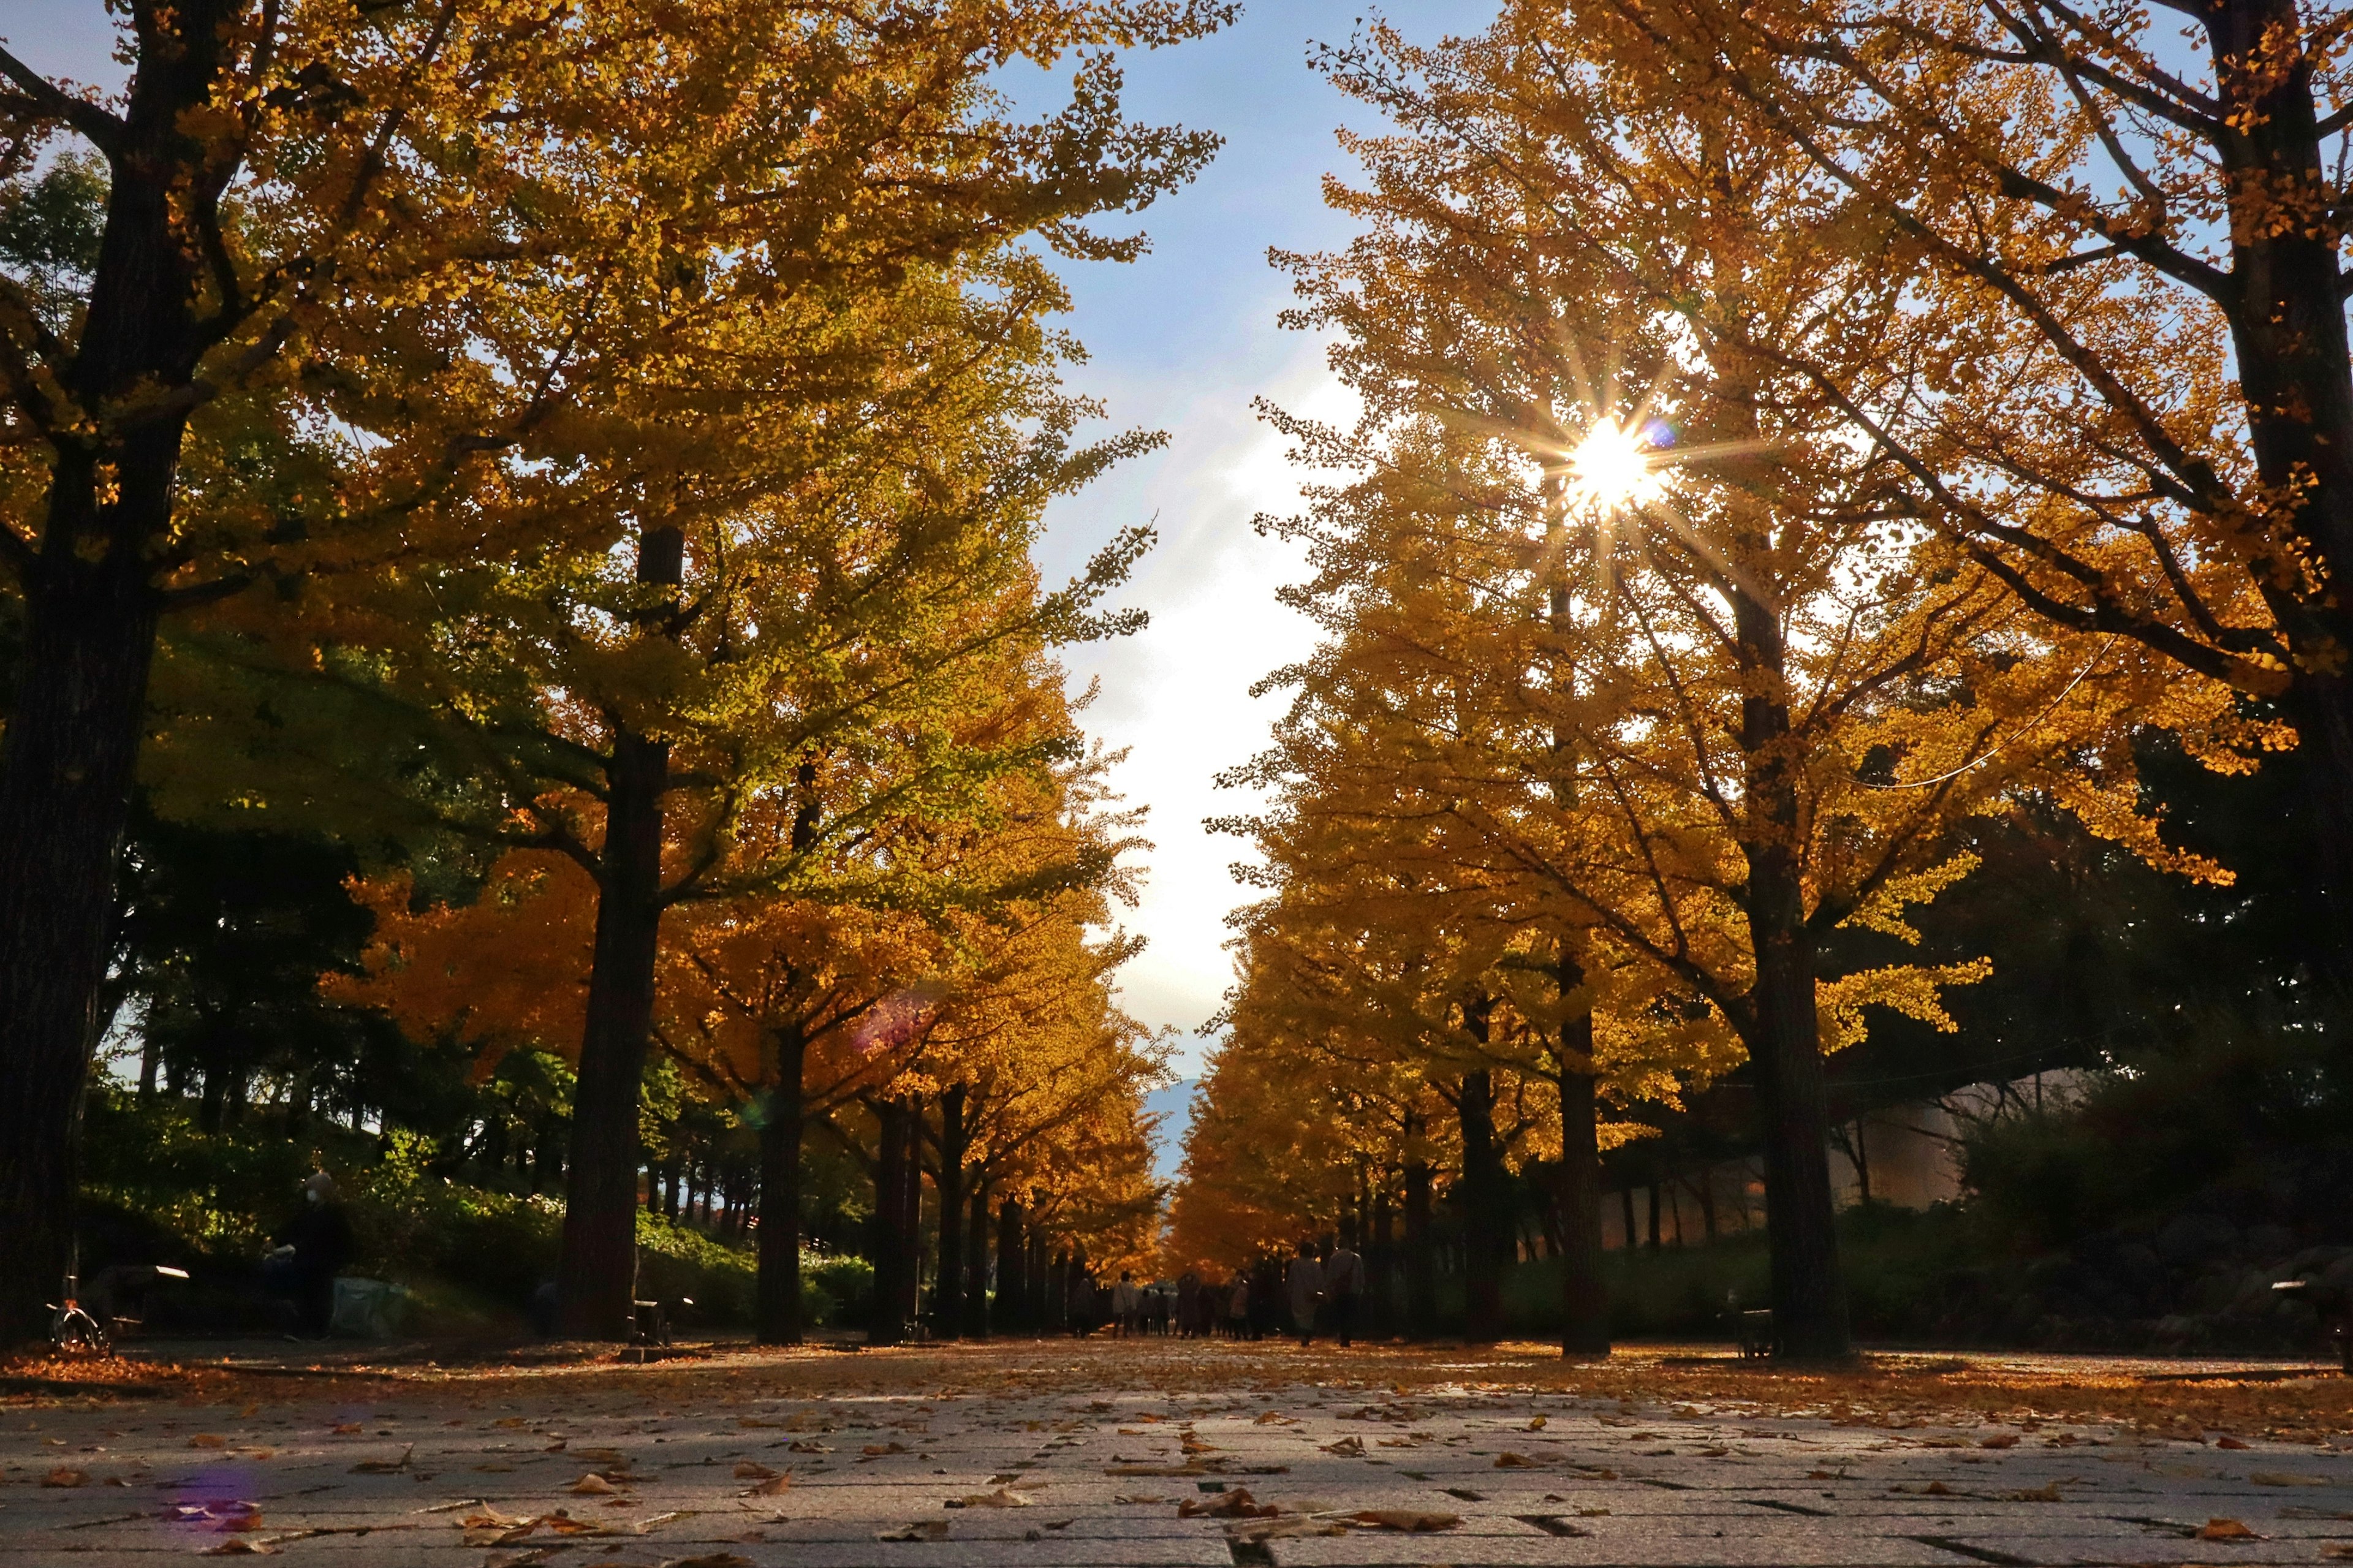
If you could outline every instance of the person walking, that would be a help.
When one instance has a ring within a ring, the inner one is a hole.
[[[1333,1247],[1325,1262],[1324,1281],[1328,1331],[1335,1336],[1344,1348],[1350,1347],[1364,1288],[1365,1273],[1361,1257],[1343,1241]]]
[[[319,1170],[302,1183],[303,1205],[273,1238],[279,1247],[265,1262],[265,1278],[293,1298],[301,1336],[323,1340],[331,1331],[336,1275],[350,1262],[356,1245],[352,1224],[337,1198],[332,1176]]]
[[[1142,1293],[1129,1270],[1122,1270],[1111,1296],[1114,1324],[1114,1336],[1124,1338],[1133,1337],[1137,1333],[1139,1311],[1142,1304]]]
[[[1303,1349],[1312,1342],[1316,1325],[1316,1314],[1324,1300],[1324,1270],[1308,1241],[1301,1240],[1286,1272],[1285,1284],[1293,1323]]]
[[[1225,1328],[1229,1338],[1239,1342],[1248,1338],[1250,1310],[1250,1287],[1247,1270],[1237,1269],[1226,1302]]]

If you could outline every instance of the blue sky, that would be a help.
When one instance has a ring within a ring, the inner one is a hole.
[[[1215,1010],[1229,974],[1223,917],[1244,895],[1226,872],[1243,847],[1203,832],[1201,819],[1247,804],[1212,787],[1211,775],[1255,752],[1279,703],[1247,697],[1250,683],[1310,646],[1305,625],[1275,604],[1272,589],[1299,573],[1294,554],[1250,531],[1255,512],[1290,510],[1296,497],[1281,443],[1252,417],[1250,399],[1262,395],[1303,413],[1344,414],[1348,406],[1324,369],[1320,345],[1275,326],[1288,290],[1264,260],[1269,246],[1305,250],[1345,242],[1348,226],[1321,203],[1320,177],[1340,164],[1333,130],[1366,119],[1305,67],[1310,40],[1345,41],[1366,8],[1336,0],[1252,0],[1239,24],[1213,38],[1128,61],[1128,107],[1135,118],[1216,130],[1227,144],[1206,175],[1145,217],[1153,249],[1140,263],[1073,267],[1074,327],[1093,356],[1072,381],[1106,402],[1113,424],[1166,430],[1169,445],[1060,506],[1050,517],[1046,567],[1066,573],[1116,528],[1157,516],[1161,540],[1127,595],[1154,617],[1147,633],[1069,659],[1078,680],[1102,682],[1089,728],[1130,756],[1115,776],[1131,803],[1150,807],[1151,875],[1144,903],[1125,919],[1151,945],[1124,975],[1126,1005],[1145,1022],[1186,1032],[1179,1070],[1189,1076],[1201,1047],[1190,1031]],[[38,68],[87,82],[118,81],[102,0],[7,0],[0,5],[0,39]],[[1422,0],[1393,12],[1416,38],[1479,27],[1492,5]]]

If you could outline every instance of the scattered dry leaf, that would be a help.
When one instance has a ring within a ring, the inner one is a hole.
[[[948,1532],[948,1523],[944,1521],[928,1521],[915,1522],[876,1532],[875,1539],[879,1542],[906,1542],[934,1541],[944,1539]],[[673,1568],[672,1564],[664,1568]]]
[[[2242,1521],[2234,1518],[2211,1518],[2197,1533],[2196,1538],[2203,1541],[2219,1542],[2254,1541],[2263,1539]]]
[[[1375,1509],[1356,1511],[1349,1516],[1352,1521],[1366,1527],[1410,1532],[1428,1532],[1453,1529],[1461,1524],[1461,1519],[1456,1514],[1397,1509]]]

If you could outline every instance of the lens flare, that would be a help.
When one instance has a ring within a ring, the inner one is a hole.
[[[1577,506],[1605,513],[1636,509],[1663,493],[1664,482],[1655,468],[1651,447],[1643,436],[1608,418],[1599,418],[1568,458],[1569,499]]]

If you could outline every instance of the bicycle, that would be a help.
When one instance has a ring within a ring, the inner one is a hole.
[[[105,1328],[79,1303],[79,1276],[69,1273],[65,1278],[61,1302],[47,1304],[53,1314],[50,1335],[53,1346],[61,1354],[104,1356],[111,1352],[111,1339]]]

